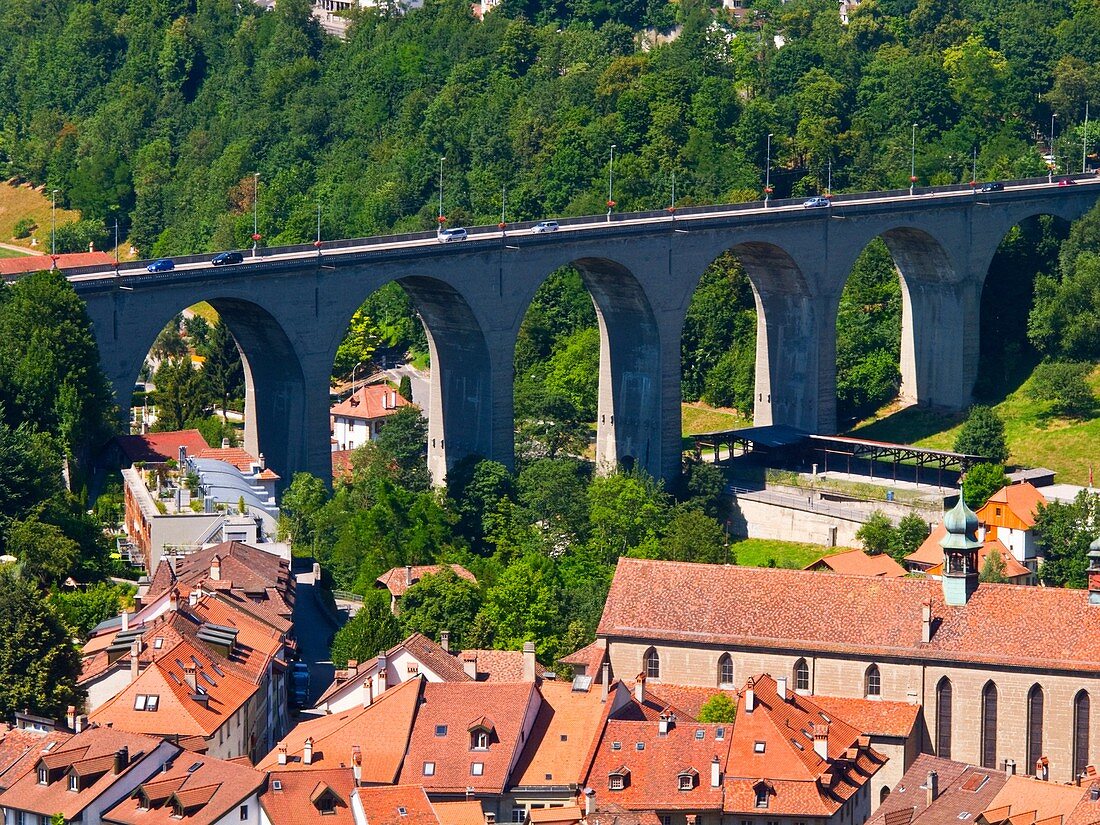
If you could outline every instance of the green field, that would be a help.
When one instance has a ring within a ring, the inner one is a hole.
[[[33,254],[28,249],[27,253],[23,253],[0,247],[0,258],[6,258],[23,257],[26,255]]]
[[[752,426],[752,421],[733,409],[708,407],[700,402],[682,404],[682,433],[686,436],[694,434],[741,428]]]
[[[731,554],[735,554],[737,564],[742,566],[761,567],[773,566],[769,562],[774,561],[774,566],[781,568],[801,569],[823,556],[845,551],[848,548],[829,548],[814,544],[762,539],[746,539],[730,544]]]
[[[1100,459],[1097,447],[1100,443],[1100,417],[1078,420],[1056,418],[1047,413],[1048,403],[1036,401],[1026,395],[1031,382],[1030,378],[994,407],[1004,420],[1011,463],[1054,469],[1058,475],[1057,480],[1064,483],[1087,484],[1090,464]],[[861,423],[851,433],[864,438],[914,444],[937,449],[951,449],[963,419],[962,415],[949,416],[911,407],[886,416]],[[1100,366],[1092,371],[1089,383],[1100,395]]]

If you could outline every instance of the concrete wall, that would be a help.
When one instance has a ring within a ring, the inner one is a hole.
[[[395,280],[408,291],[427,328],[433,366],[429,424],[429,467],[436,482],[460,459],[473,453],[511,464],[513,455],[513,353],[519,326],[535,292],[548,275],[566,264],[580,269],[597,307],[601,332],[598,456],[605,465],[629,460],[666,479],[677,473],[680,461],[680,338],[685,313],[702,273],[720,254],[730,251],[742,262],[753,286],[758,309],[756,423],[784,423],[824,434],[835,430],[835,320],[843,286],[859,253],[876,237],[885,239],[905,284],[902,360],[904,394],[920,403],[961,409],[969,403],[977,368],[979,304],[984,279],[998,244],[1015,223],[1041,213],[1072,220],[1092,208],[1098,188],[1078,186],[1002,192],[992,199],[904,197],[846,204],[843,209],[716,213],[696,220],[620,223],[546,235],[509,235],[508,247],[494,240],[361,251],[338,258],[251,258],[238,267],[167,273],[130,279],[133,290],[120,291],[114,274],[74,284],[87,302],[104,366],[125,420],[134,379],[157,333],[174,314],[201,300],[209,301],[225,320],[246,360],[246,450],[264,454],[285,485],[301,469],[327,478],[331,470],[328,383],[335,352],[354,310],[378,287]]]

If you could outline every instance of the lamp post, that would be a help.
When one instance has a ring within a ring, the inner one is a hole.
[[[59,190],[55,188],[51,190],[51,255],[54,259],[54,265],[56,268],[56,196]]]
[[[1086,104],[1083,134],[1082,157],[1082,174],[1085,174],[1087,170],[1087,154],[1088,132],[1089,110],[1089,104],[1087,101]]]
[[[977,183],[976,168],[977,147],[975,146],[972,151],[972,174],[970,182],[971,188],[976,190]]]
[[[607,222],[610,222],[613,208],[616,205],[613,199],[613,176],[614,152],[617,147],[616,144],[611,144],[610,150],[609,173],[609,180],[607,204]]]
[[[258,184],[260,176],[258,172],[253,172],[254,184],[254,226],[252,236],[253,245],[252,248],[252,256],[257,257],[258,244],[262,236],[258,232]]]
[[[357,362],[353,368],[352,375],[352,381],[351,392],[353,396],[355,392],[355,387],[356,375],[357,371],[363,366],[363,362]]]
[[[912,123],[911,144],[911,168],[909,194],[913,197],[915,184],[917,180],[915,173],[915,144],[917,123]]]
[[[825,196],[827,198],[832,198],[831,185],[831,156],[828,160],[828,165],[827,184]]]
[[[437,221],[440,229],[447,219],[444,217],[442,208],[443,202],[443,165],[446,157],[441,155],[440,160],[439,171],[438,212]]]
[[[1054,139],[1057,113],[1052,113],[1049,145],[1050,147],[1050,159],[1048,163],[1048,182],[1053,182],[1053,176],[1056,166],[1056,157]]]
[[[674,170],[671,174],[671,201],[668,209],[674,221],[675,218],[676,200],[676,176]]]
[[[506,234],[506,184],[502,184],[501,209],[501,217],[498,226],[502,234],[502,242]]]
[[[766,161],[766,170],[765,185],[764,189],[765,195],[764,203],[767,208],[770,196],[770,195],[773,190],[770,184],[770,150],[773,133],[769,133],[767,136]]]
[[[314,242],[314,245],[317,250],[318,255],[320,258],[322,245],[321,236],[321,202],[318,198],[316,216],[316,238]]]

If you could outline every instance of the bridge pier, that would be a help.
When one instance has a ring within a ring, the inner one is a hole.
[[[970,402],[977,373],[980,287],[970,281],[947,284],[928,281],[903,279],[903,308],[900,367],[902,377],[900,396],[903,401],[923,406],[954,410],[964,409]]]

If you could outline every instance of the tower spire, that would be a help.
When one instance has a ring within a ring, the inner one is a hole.
[[[944,550],[942,584],[945,602],[948,606],[960,606],[965,605],[978,586],[977,554],[983,543],[977,537],[979,522],[977,515],[965,504],[964,488],[960,485],[959,501],[953,508],[945,514],[943,522],[947,535],[939,542]]]

